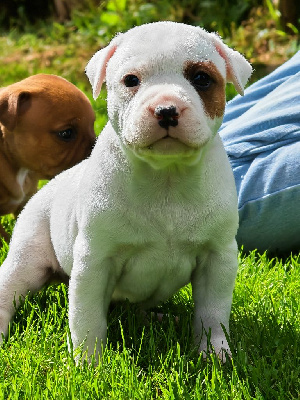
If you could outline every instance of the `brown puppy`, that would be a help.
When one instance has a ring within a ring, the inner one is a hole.
[[[94,124],[95,115],[89,100],[79,89],[65,79],[54,75],[38,74],[4,88],[0,89],[0,215],[11,213],[18,214],[30,197],[36,192],[38,179],[50,179],[62,171],[73,166],[89,155],[95,142]],[[0,235],[7,240],[8,237],[0,223]]]

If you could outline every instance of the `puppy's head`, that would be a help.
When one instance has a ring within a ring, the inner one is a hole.
[[[86,72],[92,85],[94,98],[98,97],[102,83],[106,80],[108,95],[108,112],[112,125],[119,135],[125,151],[131,152],[158,168],[173,163],[184,163],[191,164],[198,160],[205,145],[216,133],[221,124],[225,105],[225,82],[232,82],[239,93],[243,95],[243,89],[253,69],[242,55],[226,46],[216,34],[211,34],[200,28],[171,22],[160,22],[140,26],[132,29],[124,34],[120,34],[105,48],[96,53],[87,65]]]
[[[41,178],[48,179],[79,162],[90,154],[95,141],[94,125],[95,115],[89,100],[81,91],[72,84],[64,79],[55,75],[37,74],[0,90],[0,131],[2,131],[3,143],[5,150],[18,168],[22,167],[34,171]]]

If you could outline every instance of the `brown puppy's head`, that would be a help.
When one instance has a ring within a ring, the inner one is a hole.
[[[0,90],[0,132],[2,131],[2,144],[6,152],[17,168],[25,168],[35,172],[41,179],[49,179],[64,170],[78,163],[89,155],[95,142],[95,135],[94,128],[95,114],[89,100],[79,89],[65,79],[54,75],[38,74],[11,85]]]

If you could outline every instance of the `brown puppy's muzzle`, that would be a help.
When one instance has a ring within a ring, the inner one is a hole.
[[[90,156],[91,153],[96,143],[96,137],[94,137],[94,138],[90,140],[88,144],[86,145],[85,152],[83,155],[83,159],[84,159]]]

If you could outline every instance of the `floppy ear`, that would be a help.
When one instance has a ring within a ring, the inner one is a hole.
[[[0,90],[0,122],[10,131],[14,129],[16,125],[18,117],[24,113],[29,109],[31,102],[31,93],[27,91],[15,91],[11,92],[8,87]]]
[[[119,39],[123,34],[119,34],[116,38],[112,40],[110,44],[106,47],[98,51],[94,55],[88,63],[85,69],[86,74],[91,84],[93,91],[93,98],[96,99],[99,95],[102,85],[105,80],[106,74],[106,67],[108,62],[113,55],[117,48],[118,47]]]
[[[240,95],[244,95],[244,88],[246,84],[252,73],[252,68],[250,64],[239,52],[232,49],[225,45],[220,38],[216,34],[214,38],[217,51],[225,61],[226,65],[226,75],[227,82],[230,82],[234,84],[235,88]]]

